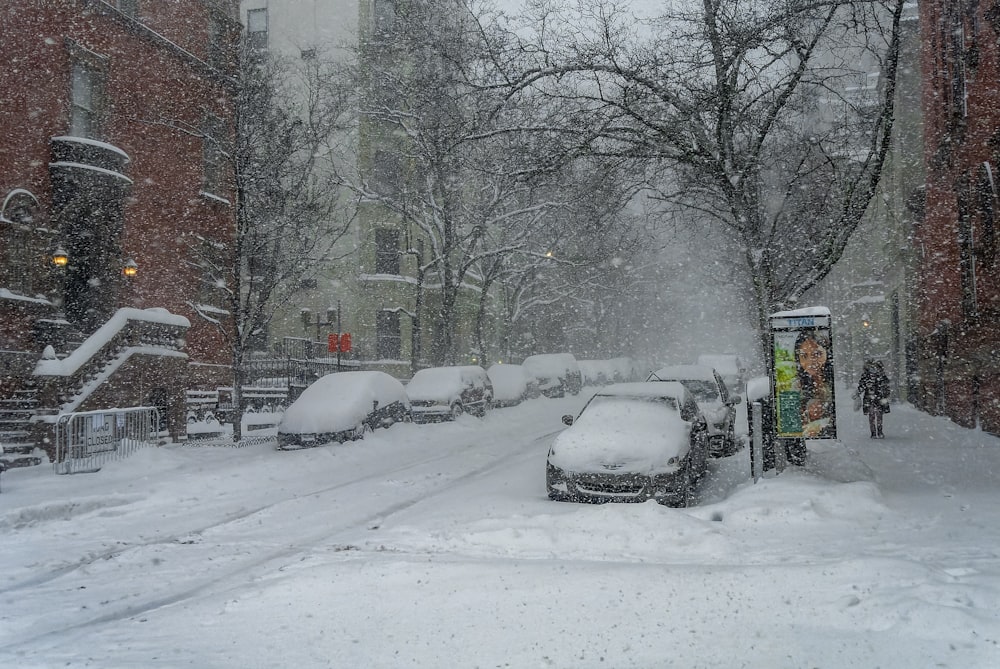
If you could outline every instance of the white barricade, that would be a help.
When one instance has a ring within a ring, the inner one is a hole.
[[[140,448],[156,444],[159,421],[159,410],[154,407],[133,407],[122,409],[112,409],[78,412],[60,415],[56,424],[56,456],[54,466],[56,473],[63,474],[96,472],[107,462],[127,457]]]

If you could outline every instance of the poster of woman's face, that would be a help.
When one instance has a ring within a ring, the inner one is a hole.
[[[829,329],[820,328],[774,332],[775,383],[777,418],[777,437],[836,438],[836,428],[834,404],[834,380],[831,342]]]

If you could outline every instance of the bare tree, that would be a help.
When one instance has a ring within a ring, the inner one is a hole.
[[[222,292],[233,326],[227,328],[217,312],[198,304],[199,316],[217,322],[231,352],[233,380],[234,437],[240,439],[240,419],[246,404],[242,394],[249,352],[260,346],[272,316],[293,297],[301,285],[329,260],[336,241],[347,231],[357,204],[332,182],[335,165],[349,151],[338,144],[345,135],[350,102],[350,76],[338,66],[317,56],[293,65],[244,45],[233,113],[235,139],[231,145],[217,144],[218,158],[229,163],[235,182],[236,232],[231,246],[204,235],[194,256],[202,268],[203,280],[211,289]]]
[[[507,73],[505,85],[512,91],[539,90],[558,100],[577,99],[582,140],[597,154],[627,156],[645,161],[660,174],[651,184],[663,201],[692,212],[694,221],[712,220],[732,235],[742,250],[747,279],[752,281],[761,336],[773,309],[797,305],[805,293],[827,276],[862,220],[878,185],[892,130],[900,22],[904,1],[747,2],[743,0],[708,0],[670,5],[657,16],[638,18],[623,4],[597,0],[556,10],[552,3],[539,1],[516,24],[504,19],[484,29],[494,36],[496,68]]]
[[[438,293],[431,323],[438,335],[429,357],[437,364],[453,363],[459,358],[458,341],[460,292],[469,284],[478,288],[480,297],[473,326],[477,348],[487,350],[483,328],[493,285],[509,276],[508,256],[539,257],[537,229],[550,212],[565,206],[568,195],[551,186],[570,157],[565,150],[526,131],[557,105],[525,95],[513,101],[504,91],[483,85],[485,45],[472,9],[458,2],[442,11],[441,4],[416,2],[399,7],[393,19],[380,25],[362,55],[367,85],[362,110],[363,135],[372,147],[367,151],[373,166],[368,175],[350,186],[366,199],[391,212],[414,235],[406,251],[419,257],[417,300],[422,300],[426,277],[433,276]],[[417,239],[425,244],[421,251],[413,247]]]

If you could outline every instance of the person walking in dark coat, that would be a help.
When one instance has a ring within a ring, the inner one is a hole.
[[[889,411],[890,382],[880,361],[867,360],[859,380],[856,397],[860,396],[862,403],[862,411],[868,416],[871,435],[871,438],[884,438],[883,429],[883,414]]]

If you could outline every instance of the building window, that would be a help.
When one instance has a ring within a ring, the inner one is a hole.
[[[117,0],[117,8],[121,13],[134,19],[138,19],[138,10],[139,0]]]
[[[379,311],[376,315],[376,327],[377,345],[376,356],[380,359],[400,359],[401,351],[400,319],[398,311]]]
[[[223,143],[225,136],[225,127],[223,121],[217,117],[210,115],[205,118],[203,126],[203,167],[204,175],[203,190],[208,193],[216,195],[222,195],[224,188],[225,162],[226,153],[223,148]]]
[[[376,33],[382,33],[390,31],[393,27],[396,19],[396,9],[395,0],[373,0],[373,26]]]
[[[377,194],[387,197],[396,196],[399,192],[402,173],[399,154],[384,150],[376,150],[374,157],[374,189]]]
[[[101,115],[103,104],[104,75],[101,71],[87,63],[77,60],[72,65],[70,132],[72,136],[94,139],[101,139]]]
[[[247,10],[247,31],[248,45],[252,50],[261,51],[265,51],[268,46],[268,12],[267,8]]]
[[[975,319],[978,315],[976,276],[976,251],[974,221],[972,208],[977,204],[970,182],[970,176],[967,171],[960,177],[957,201],[959,258],[959,269],[961,288],[961,304],[963,316],[968,319]]]
[[[43,222],[39,220],[40,214],[38,201],[29,191],[21,189],[15,189],[5,196],[0,207],[0,244],[3,248],[2,258],[6,261],[0,268],[0,288],[6,288],[24,295],[33,295],[44,290],[39,269],[47,264],[48,259],[45,250],[45,240],[39,237],[38,230],[42,228]]]
[[[400,270],[399,231],[391,228],[375,228],[375,244],[376,248],[375,261],[375,272],[379,274],[387,274],[398,275]]]

